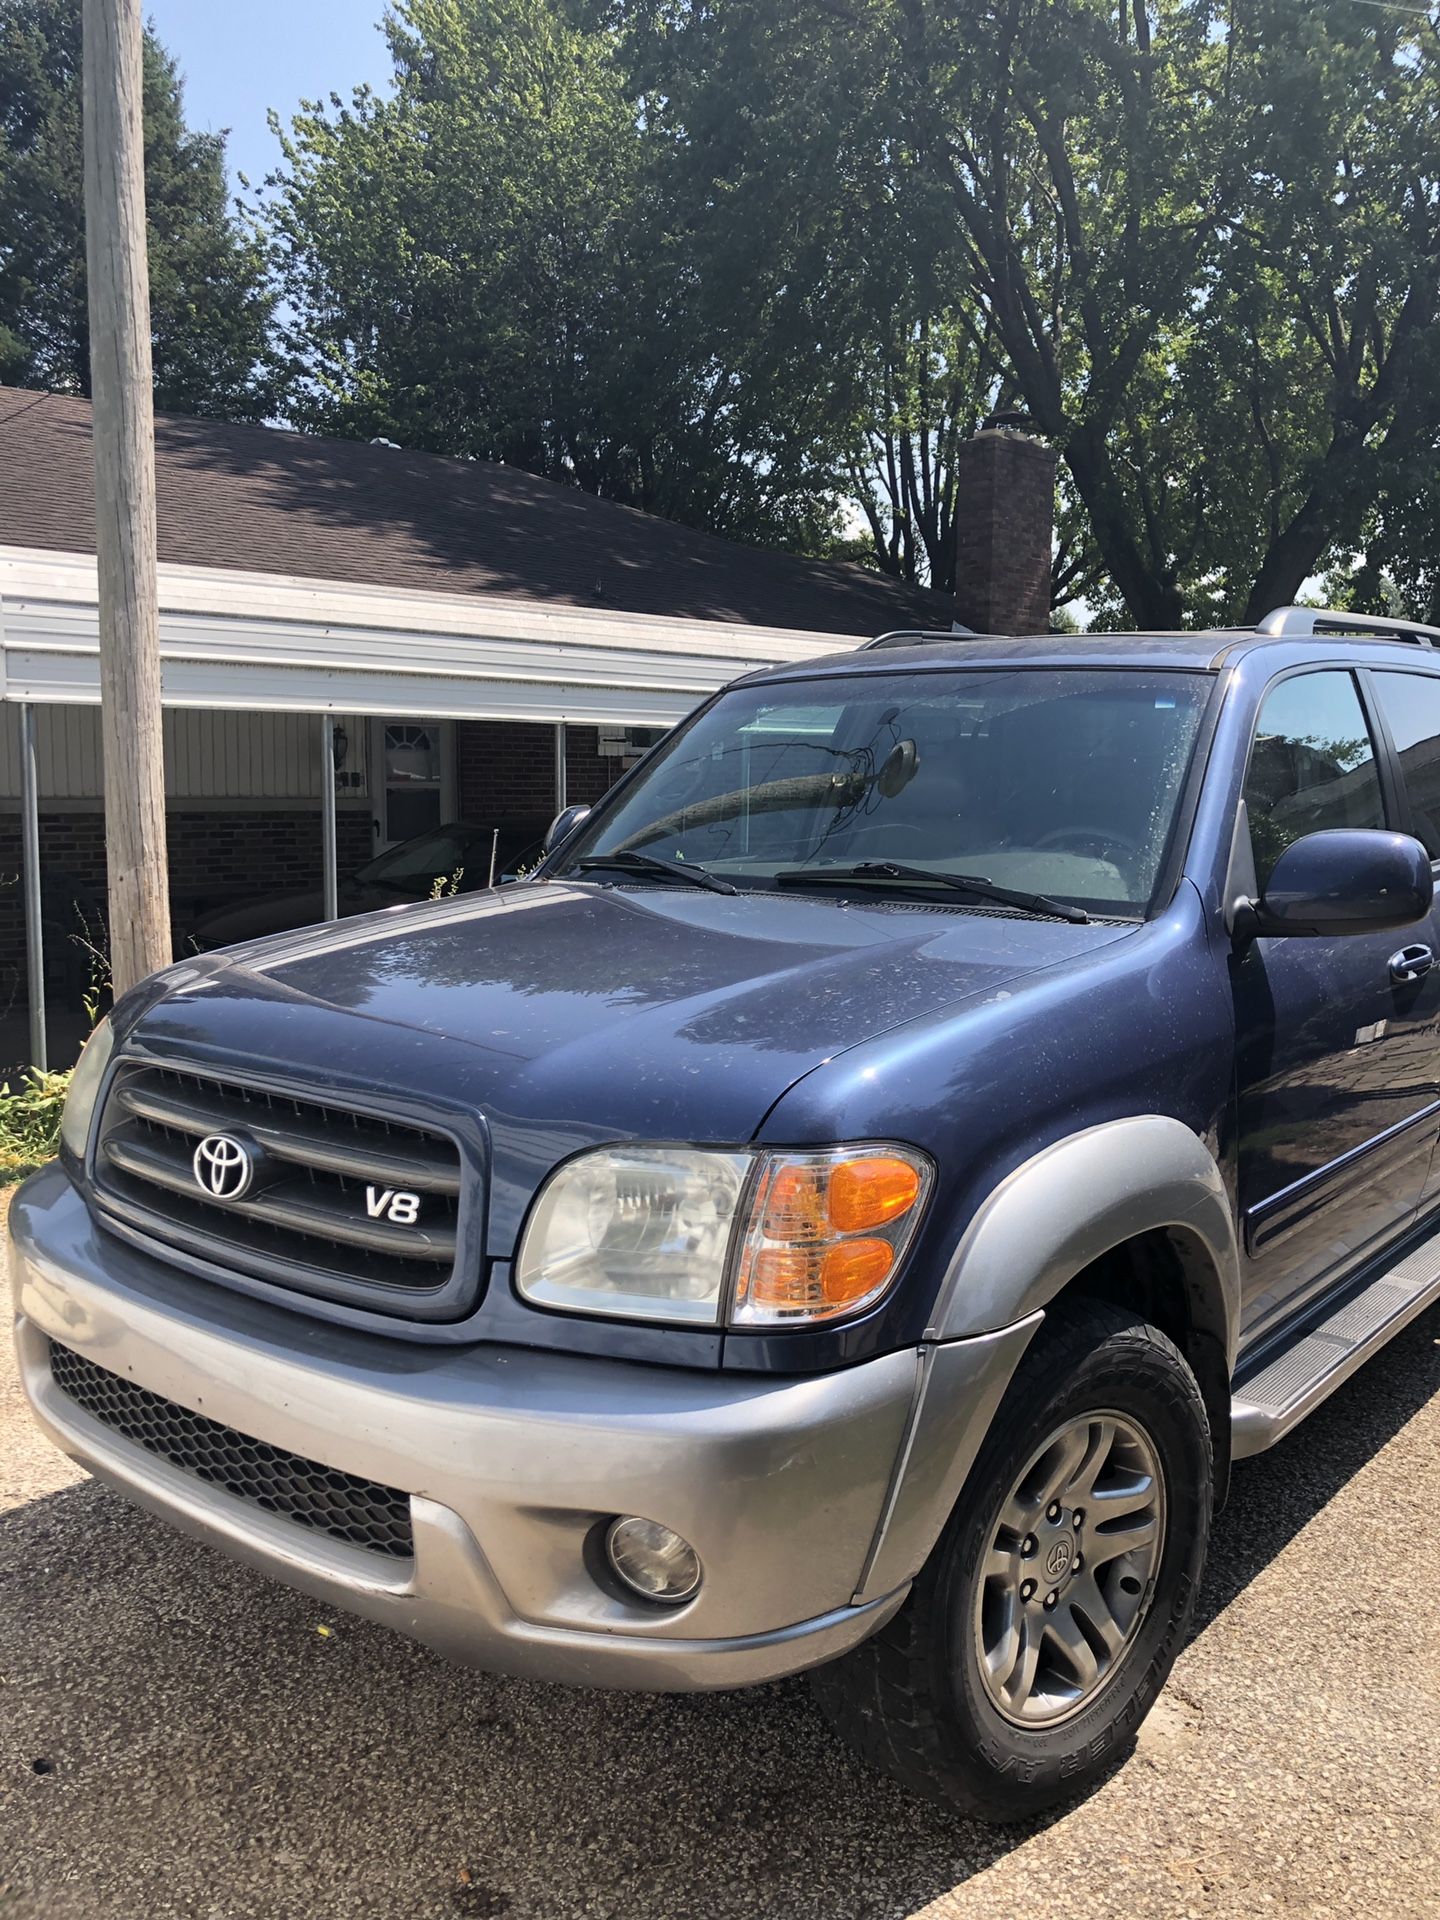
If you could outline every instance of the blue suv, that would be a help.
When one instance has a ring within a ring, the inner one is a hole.
[[[1028,1815],[1074,1792],[1123,1753],[1184,1641],[1231,1460],[1269,1448],[1440,1292],[1440,982],[1432,874],[1440,827],[1440,635],[1395,623],[1287,608],[1252,632],[1003,639],[912,634],[742,679],[702,706],[590,811],[562,814],[541,868],[518,886],[373,914],[182,961],[127,996],[88,1044],[69,1093],[60,1163],[27,1183],[10,1213],[21,1374],[38,1420],[63,1450],[164,1517],[298,1587],[486,1667],[577,1683],[676,1689],[737,1686],[808,1668],[825,1711],[868,1755],[920,1790],[995,1820]]]

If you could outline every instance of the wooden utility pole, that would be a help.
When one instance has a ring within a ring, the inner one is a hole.
[[[152,377],[142,110],[142,22],[139,0],[83,0],[85,209],[94,448],[106,840],[111,966],[116,996],[171,959],[158,630]]]

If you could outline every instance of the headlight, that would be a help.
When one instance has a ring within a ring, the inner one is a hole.
[[[645,1148],[616,1148],[587,1153],[561,1167],[546,1184],[524,1236],[516,1269],[518,1291],[537,1304],[585,1312],[716,1324],[722,1304],[732,1230],[751,1163],[750,1154]]]
[[[658,1147],[608,1148],[585,1153],[558,1169],[543,1189],[525,1231],[516,1264],[516,1288],[535,1305],[563,1310],[702,1325],[755,1327],[822,1322],[855,1313],[878,1301],[892,1285],[932,1181],[931,1162],[911,1149],[888,1145],[848,1147],[806,1153],[721,1151]]]
[[[61,1139],[65,1148],[78,1159],[83,1160],[100,1087],[113,1051],[114,1039],[110,1021],[107,1016],[95,1028],[83,1048],[72,1075],[66,1098],[61,1121]]]

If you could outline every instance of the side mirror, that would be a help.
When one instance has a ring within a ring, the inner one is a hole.
[[[1253,903],[1249,932],[1262,935],[1326,937],[1404,927],[1427,916],[1435,894],[1430,858],[1424,847],[1410,835],[1371,829],[1336,829],[1314,832],[1295,841],[1281,854],[1257,902]]]
[[[591,811],[591,806],[578,804],[566,807],[553,820],[544,838],[542,852],[546,858],[586,819]]]

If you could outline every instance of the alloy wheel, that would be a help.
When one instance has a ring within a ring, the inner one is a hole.
[[[1032,1729],[1057,1725],[1091,1704],[1113,1675],[1148,1611],[1165,1535],[1165,1480],[1154,1444],[1135,1420],[1113,1411],[1095,1411],[1067,1420],[1034,1452],[1000,1509],[977,1583],[973,1625],[980,1676],[991,1702],[1010,1723]]]

